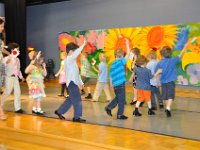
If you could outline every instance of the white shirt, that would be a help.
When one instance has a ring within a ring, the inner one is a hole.
[[[66,76],[66,85],[69,86],[70,82],[73,81],[74,83],[74,84],[82,86],[84,83],[82,81],[79,73],[79,69],[77,63],[76,64],[76,59],[83,49],[84,45],[85,47],[85,41],[82,46],[81,46],[73,52],[70,56],[68,55],[66,59],[64,61],[64,68]]]
[[[19,58],[16,58],[11,55],[8,56],[3,59],[4,65],[5,63],[6,75],[8,77],[10,77],[15,74],[16,69],[17,67],[18,76],[21,80],[23,78],[22,74],[20,70],[20,63]],[[8,64],[6,63],[9,58],[10,60],[10,62]]]
[[[151,60],[150,60],[146,67],[147,68],[152,71],[151,72],[154,76],[155,72],[155,69],[158,63],[158,61],[153,59]],[[156,82],[156,78],[154,77],[150,80],[150,84],[153,86],[157,86]],[[156,77],[158,78],[158,86],[160,86],[160,76]]]

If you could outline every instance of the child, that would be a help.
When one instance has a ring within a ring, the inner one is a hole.
[[[21,108],[21,98],[20,100],[21,92],[19,82],[18,76],[22,81],[23,83],[24,79],[20,70],[20,62],[18,58],[17,57],[20,53],[19,49],[19,45],[16,43],[9,43],[8,46],[8,51],[12,53],[8,56],[3,59],[5,65],[6,71],[6,77],[5,88],[4,92],[2,96],[2,105],[3,105],[7,98],[11,93],[14,88],[14,102],[15,112],[18,113],[24,113],[24,112]]]
[[[118,105],[117,119],[121,119],[124,120],[128,118],[128,117],[124,115],[124,108],[126,100],[125,89],[126,76],[125,71],[125,67],[126,61],[129,56],[130,51],[129,46],[129,42],[127,38],[126,40],[127,54],[125,58],[124,56],[124,52],[123,50],[118,48],[119,49],[115,50],[115,60],[112,64],[110,68],[111,87],[115,88],[114,89],[115,95],[115,97],[105,108],[106,113],[110,116],[112,116],[112,114],[111,110],[117,106]]]
[[[134,116],[140,116],[143,114],[139,113],[139,109],[138,111],[141,102],[146,101],[148,105],[149,110],[148,111],[148,115],[155,115],[155,114],[151,108],[151,92],[150,79],[158,75],[160,70],[153,76],[150,70],[146,68],[147,60],[143,55],[139,55],[135,63],[137,64],[132,66],[134,66],[133,70],[137,75],[137,83],[136,87],[137,91],[137,100],[135,109],[133,113]]]
[[[36,54],[36,52],[34,48],[32,47],[28,47],[28,55],[30,62],[34,59],[33,58]],[[28,83],[30,79],[30,74],[28,74],[26,78],[26,82]]]
[[[54,76],[58,77],[59,75],[59,84],[61,84],[61,94],[57,96],[64,97],[65,97],[64,94],[64,90],[66,89],[67,94],[66,98],[67,98],[69,93],[68,94],[68,90],[66,84],[66,78],[64,68],[64,60],[65,60],[67,56],[66,52],[62,52],[61,55],[61,61],[62,59],[61,64],[59,71],[55,74],[57,75]]]
[[[0,38],[0,91],[1,93],[1,89],[4,85],[5,79],[5,68],[3,62],[3,54],[2,56],[3,48],[3,42],[1,37],[2,35],[3,30],[4,32],[4,20],[0,18],[0,35],[1,33]],[[5,115],[1,106],[0,107],[0,120],[4,120],[6,119]]]
[[[131,82],[133,82],[134,98],[131,102],[130,105],[135,105],[137,101],[137,92],[136,85],[137,75],[133,72],[129,80]],[[140,54],[140,49],[136,48],[133,48],[132,51],[133,55],[137,57],[133,57],[133,61],[132,59],[133,62],[137,60],[134,60],[134,58],[137,58]]]
[[[165,102],[166,100],[166,115],[167,117],[171,117],[171,111],[170,113],[172,101],[174,100],[175,96],[175,82],[177,79],[177,75],[176,66],[180,61],[180,57],[181,59],[185,52],[188,44],[186,44],[181,52],[178,56],[172,58],[171,56],[172,54],[172,50],[170,47],[166,46],[162,48],[160,52],[163,59],[159,61],[156,67],[156,71],[158,69],[162,69],[162,71],[160,79],[162,90],[162,98]]]
[[[83,49],[86,43],[86,41],[84,41],[84,42],[79,48],[75,43],[71,43],[67,44],[66,49],[66,51],[68,55],[64,62],[64,68],[66,76],[66,84],[69,90],[69,97],[55,112],[56,115],[62,120],[64,120],[66,118],[62,115],[65,113],[69,110],[72,105],[73,105],[74,109],[74,116],[73,121],[76,122],[86,122],[86,120],[81,118],[82,114],[82,102],[81,97],[78,86],[82,86],[83,88],[83,83],[79,74],[79,69],[77,64],[76,61],[77,58]]]
[[[40,115],[44,115],[45,112],[41,110],[41,99],[42,97],[46,97],[46,95],[44,91],[44,86],[43,81],[45,76],[47,75],[46,66],[44,62],[44,58],[41,54],[41,52],[35,52],[33,59],[29,65],[25,70],[26,75],[27,74],[31,74],[29,76],[29,80],[27,81],[29,89],[29,97],[34,99],[33,103],[32,112],[34,114]]]
[[[90,79],[92,75],[91,70],[91,65],[88,60],[87,58],[87,54],[88,53],[84,52],[82,53],[81,54],[81,60],[80,58],[81,66],[81,77],[83,81],[85,87],[87,86],[88,95],[84,98],[87,99],[91,99],[92,97],[91,90],[89,84],[90,86]],[[82,93],[86,93],[85,92],[83,88],[81,89]]]
[[[159,107],[162,108],[163,108],[163,101],[161,97],[160,91],[158,86],[160,86],[160,80],[158,75],[156,79],[155,77],[150,80],[151,88],[151,100],[152,110],[157,110],[157,106],[155,97],[156,95],[158,102],[159,100]],[[150,72],[153,74],[155,73],[155,69],[158,62],[156,59],[157,59],[157,56],[155,51],[153,49],[148,55],[149,63],[148,61],[147,68],[152,71]]]
[[[104,54],[100,54],[99,57],[100,63],[97,70],[94,65],[93,68],[97,73],[98,71],[98,79],[95,90],[93,100],[91,101],[95,102],[99,100],[98,99],[103,89],[105,92],[107,101],[111,101],[111,97],[108,84],[108,70],[106,62],[106,59]]]

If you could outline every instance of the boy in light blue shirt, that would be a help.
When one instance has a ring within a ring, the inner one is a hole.
[[[155,110],[157,110],[156,98],[155,97],[156,95],[158,102],[159,100],[159,107],[162,108],[163,108],[163,101],[161,97],[159,86],[160,86],[160,80],[158,75],[157,77],[155,77],[150,80],[151,88],[151,102],[152,108],[150,109]],[[153,49],[148,55],[149,62],[148,63],[146,67],[150,70],[151,70],[152,75],[153,74],[155,73],[155,69],[158,63],[157,59],[156,61],[157,56],[155,51]]]
[[[124,56],[124,52],[123,50],[118,48],[119,49],[115,50],[115,60],[112,64],[110,70],[111,86],[113,86],[115,94],[115,97],[105,108],[106,113],[110,116],[112,116],[112,114],[111,110],[117,106],[118,105],[117,119],[121,119],[124,120],[128,118],[128,117],[124,115],[124,109],[126,96],[125,93],[125,84],[126,80],[125,67],[126,61],[129,56],[130,50],[129,46],[129,42],[127,38],[126,40],[127,54],[125,58]]]
[[[111,97],[108,84],[108,68],[106,63],[106,59],[104,54],[100,54],[99,57],[100,63],[98,67],[98,70],[95,66],[91,67],[97,72],[98,72],[98,79],[95,90],[93,100],[91,101],[95,102],[98,101],[100,95],[103,89],[104,91],[105,92],[107,101],[111,101]]]

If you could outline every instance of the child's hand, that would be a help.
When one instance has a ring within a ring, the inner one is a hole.
[[[25,82],[25,78],[23,78],[22,77],[21,82]]]
[[[92,57],[91,64],[94,66],[96,64],[96,60],[93,58]]]
[[[41,55],[41,51],[39,51],[36,57],[36,59],[39,59]]]
[[[36,64],[35,63],[35,60],[33,60],[29,63],[32,65]]]
[[[43,63],[42,65],[45,70],[46,67],[46,63]]]
[[[55,77],[58,77],[59,76],[58,72],[56,75],[55,73]]]
[[[81,85],[81,88],[84,89],[84,85],[85,84]]]
[[[162,69],[158,69],[157,73],[159,74],[162,73]]]

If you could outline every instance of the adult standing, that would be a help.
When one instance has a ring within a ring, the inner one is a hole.
[[[5,45],[4,47],[3,37],[4,27],[4,23],[5,23],[3,18],[0,18],[0,92],[1,94],[1,90],[5,83],[5,67],[3,63],[3,54],[1,53],[9,54],[9,52],[8,52],[4,49]],[[0,104],[0,120],[5,120],[6,118],[3,110]]]

